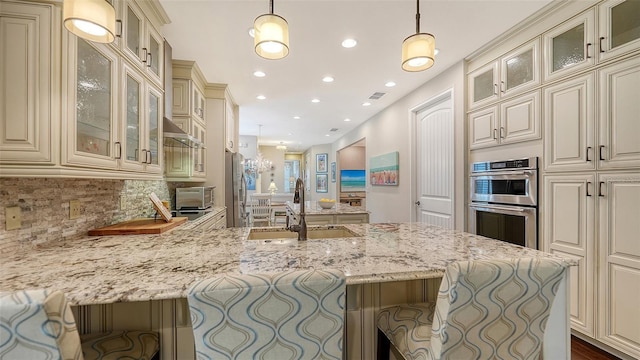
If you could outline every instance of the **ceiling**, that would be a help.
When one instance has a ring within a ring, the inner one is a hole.
[[[509,0],[493,1],[471,0],[424,0],[420,1],[421,31],[434,34],[438,51],[434,67],[423,72],[411,73],[402,71],[400,65],[402,40],[415,32],[416,1],[410,0],[338,0],[275,0],[274,12],[288,20],[291,51],[286,58],[279,60],[265,60],[254,53],[253,39],[248,32],[255,18],[269,11],[269,0],[159,0],[172,21],[162,29],[164,35],[173,48],[173,59],[195,60],[209,83],[227,83],[240,112],[239,135],[259,135],[259,145],[276,145],[282,142],[288,146],[288,151],[303,151],[313,145],[332,143],[386,107],[423,84],[546,5],[551,0]],[[359,42],[353,49],[343,48],[340,43],[349,36]],[[379,100],[368,100],[376,92],[386,93]],[[258,69],[267,74],[260,79],[252,74]],[[334,77],[334,82],[326,83],[321,80],[328,75]],[[393,87],[384,86],[389,80],[397,84]],[[258,95],[266,96],[264,100],[256,99]],[[318,104],[310,101],[315,98],[319,99]],[[361,106],[365,102],[370,102],[371,106]]]

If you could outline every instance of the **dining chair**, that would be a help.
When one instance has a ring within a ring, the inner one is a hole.
[[[272,211],[271,206],[271,194],[260,194],[256,193],[251,195],[251,221],[253,226],[257,223],[264,223],[268,226],[272,225],[271,224]]]
[[[567,267],[565,263],[550,259],[520,258],[505,260],[486,260],[455,262],[448,266],[440,286],[437,301],[433,303],[406,304],[382,309],[377,316],[378,336],[378,359],[389,359],[390,344],[406,359],[539,359],[546,325],[558,287]]]
[[[272,359],[283,360],[342,359],[343,349],[345,306],[345,276],[340,270],[294,270],[275,274],[224,274],[200,281],[193,285],[188,292],[188,300],[194,334],[197,359]]]
[[[5,360],[43,359],[84,360],[127,359],[150,360],[159,352],[158,334],[150,331],[115,331],[107,333],[79,335],[73,315],[65,295],[60,291],[51,291],[42,289],[11,292],[0,292],[0,359]]]

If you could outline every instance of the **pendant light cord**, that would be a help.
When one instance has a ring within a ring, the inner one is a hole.
[[[270,0],[270,13],[273,14],[274,14],[274,0]]]
[[[416,20],[416,34],[420,33],[420,19],[419,4],[419,0],[416,0],[417,4],[416,9],[417,7]]]

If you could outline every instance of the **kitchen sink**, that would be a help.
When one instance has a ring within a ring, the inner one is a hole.
[[[309,226],[307,229],[307,239],[341,238],[360,237],[361,235],[343,226]],[[247,240],[257,240],[280,239],[297,239],[298,235],[296,232],[292,232],[282,228],[252,228],[249,233]]]

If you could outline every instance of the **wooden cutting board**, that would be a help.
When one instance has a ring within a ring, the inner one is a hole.
[[[186,217],[174,217],[168,222],[166,222],[162,219],[137,219],[115,224],[100,228],[89,230],[88,234],[93,236],[118,235],[149,234],[157,234],[162,233],[186,222],[188,218]]]

